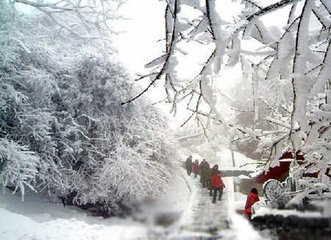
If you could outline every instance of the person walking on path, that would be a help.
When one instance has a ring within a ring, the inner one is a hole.
[[[207,188],[210,192],[210,196],[212,196],[211,180],[212,174],[212,168],[211,168],[209,163],[207,163],[208,165],[206,168],[206,186]]]
[[[210,179],[209,179],[211,183],[211,177],[216,174],[217,174],[219,167],[216,163],[210,170],[210,174],[209,172]],[[210,196],[212,196],[212,192],[213,190],[211,186],[211,184],[209,189],[210,191]]]
[[[212,168],[212,175],[218,174],[216,173],[219,171],[219,167],[218,164],[215,164]]]
[[[191,155],[186,159],[185,166],[188,176],[189,174],[189,177],[192,171],[192,164],[193,166],[192,159],[192,155]]]
[[[219,193],[219,195],[218,200],[220,201],[222,197],[223,192],[223,188],[225,188],[225,185],[221,177],[220,171],[219,171],[211,177],[211,185],[213,192],[213,198],[212,203],[216,203],[217,193],[218,191]]]
[[[259,201],[260,201],[258,196],[258,192],[256,188],[252,188],[250,192],[247,197],[245,207],[244,213],[247,218],[250,219],[251,219],[252,210],[251,208],[253,204]]]
[[[208,178],[208,172],[210,167],[208,162],[204,159],[203,160],[201,163],[199,167],[200,175],[200,181],[202,185],[203,188],[207,187],[207,183],[208,181],[207,176]]]
[[[199,173],[199,160],[195,160],[195,162],[193,164],[193,169],[194,177],[196,178]]]

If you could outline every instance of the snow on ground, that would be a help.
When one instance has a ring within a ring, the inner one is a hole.
[[[244,217],[236,213],[236,209],[243,209],[246,196],[234,192],[233,177],[224,178],[226,186],[223,202],[212,205],[207,190],[201,188],[198,178],[194,179],[192,175],[188,177],[185,171],[179,167],[178,171],[165,194],[157,202],[149,201],[142,208],[142,213],[129,218],[122,219],[115,217],[105,219],[100,217],[95,217],[87,212],[72,206],[63,207],[61,203],[52,203],[32,193],[26,195],[24,202],[21,201],[21,196],[13,195],[7,190],[0,194],[0,239],[13,240],[100,240],[108,239],[115,240],[126,240],[183,239],[190,239],[184,237],[202,234],[196,232],[200,220],[196,217],[197,211],[203,212],[202,204],[207,204],[209,209],[205,216],[204,224],[208,225],[210,221],[217,227],[218,233],[225,239],[252,239],[257,240],[261,238]],[[222,156],[220,161],[214,162],[221,165],[222,170],[226,158],[231,157],[231,152],[225,150],[218,154]],[[245,158],[239,154],[234,154],[237,162],[246,162]],[[157,222],[163,217],[171,221],[163,225]],[[208,219],[213,217],[213,206],[218,214],[218,218]],[[228,229],[222,227],[226,221],[230,222]],[[215,225],[215,219],[222,222],[219,226]],[[155,238],[161,235],[165,238]],[[206,229],[209,226],[201,226]]]
[[[25,201],[21,203],[21,197],[10,194],[7,190],[6,194],[0,193],[0,239],[9,240],[83,240],[102,240],[111,237],[111,239],[145,239],[146,233],[146,229],[143,225],[128,219],[125,220],[116,218],[112,219],[105,219],[98,217],[94,217],[79,209],[69,206],[63,207],[62,204],[56,204],[48,202],[34,195],[27,195]]]
[[[263,240],[261,239],[268,240],[265,236],[261,236],[253,227],[249,222],[244,215],[240,214],[239,215],[237,211],[244,210],[246,199],[247,196],[241,193],[233,191],[235,187],[234,185],[235,183],[235,179],[233,178],[226,178],[227,182],[226,180],[225,185],[232,190],[228,191],[230,202],[229,200],[229,205],[228,209],[229,213],[229,216],[231,216],[232,230],[235,234],[235,235],[234,239],[241,240]]]
[[[238,152],[233,151],[233,153],[230,149],[224,148],[221,149],[221,150],[217,152],[217,154],[219,161],[218,163],[222,171],[223,170],[244,170],[255,171],[257,168],[257,166],[260,162],[256,160],[251,159],[242,154]]]
[[[155,225],[158,217],[164,215],[170,217],[180,218],[179,224],[186,222],[190,219],[190,214],[187,210],[191,208],[191,205],[195,197],[192,193],[189,184],[182,173],[174,176],[168,189],[158,202],[148,202],[143,206],[141,215],[135,215],[140,221],[134,220],[130,218],[123,219],[115,217],[105,219],[101,217],[95,217],[87,212],[72,206],[63,207],[61,203],[52,203],[44,199],[33,193],[27,194],[23,203],[19,195],[12,195],[7,189],[4,193],[0,193],[0,239],[13,240],[43,240],[47,239],[52,240],[99,240],[109,239],[113,240],[132,239],[150,239],[150,227],[158,228]]]

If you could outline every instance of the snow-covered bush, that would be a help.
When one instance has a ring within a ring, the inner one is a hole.
[[[27,187],[34,190],[34,186],[38,175],[38,169],[40,166],[40,159],[38,155],[31,151],[29,151],[27,147],[18,145],[18,144],[12,141],[8,141],[7,139],[0,139],[0,185],[14,187],[14,192],[20,190],[22,194],[22,198],[24,197],[25,187]]]
[[[121,106],[122,99],[130,93],[130,85],[127,78],[120,67],[106,59],[95,56],[91,56],[82,60],[74,70],[71,87],[66,88],[61,95],[61,103],[67,110],[69,115],[59,121],[53,134],[63,136],[65,143],[59,142],[59,157],[64,168],[59,171],[72,172],[68,177],[68,182],[74,172],[78,172],[82,178],[75,187],[68,189],[61,189],[66,184],[53,185],[55,191],[70,192],[77,192],[73,200],[79,204],[98,203],[112,204],[123,201],[141,199],[148,196],[156,196],[160,193],[170,174],[169,169],[167,147],[166,123],[160,114],[142,98],[131,105]],[[81,186],[82,181],[86,183]]]
[[[76,31],[59,26],[59,22],[44,15],[29,17],[17,15],[5,2],[1,2],[0,13],[0,25],[3,36],[0,40],[0,104],[0,169],[1,183],[4,187],[9,185],[20,189],[23,195],[26,186],[34,190],[63,198],[66,202],[84,206],[96,207],[113,215],[112,209],[119,209],[123,201],[134,201],[149,196],[157,196],[163,189],[171,174],[170,151],[167,127],[164,117],[144,97],[129,105],[121,105],[125,98],[135,93],[129,78],[124,69],[117,60],[107,39],[95,37],[97,33],[90,29],[87,36],[86,28],[80,29],[81,19],[76,15],[65,14],[56,18],[70,20]],[[76,36],[82,32],[82,38]]]

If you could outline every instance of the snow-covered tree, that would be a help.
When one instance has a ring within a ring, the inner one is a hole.
[[[267,151],[277,160],[285,146],[289,146],[294,153],[306,146],[311,122],[308,118],[308,106],[318,94],[324,93],[330,81],[330,45],[331,5],[329,0],[310,0],[248,1],[225,1],[209,0],[185,1],[173,0],[166,1],[165,16],[165,41],[164,54],[147,65],[152,68],[151,73],[145,75],[149,81],[147,87],[135,97],[127,100],[126,103],[133,101],[159,82],[163,84],[167,97],[167,102],[171,103],[173,112],[176,112],[178,104],[186,104],[189,113],[188,120],[203,115],[213,118],[233,127],[243,139],[248,139],[256,141],[261,151]],[[250,82],[252,93],[251,97],[253,126],[244,128],[234,122],[224,121],[222,110],[218,107],[219,99],[216,86],[222,84],[222,72],[238,65],[242,65],[243,78]],[[180,66],[189,56],[193,56],[197,59],[194,67],[190,66],[191,75],[183,77],[180,73]],[[262,113],[261,109],[266,107],[270,109]],[[281,90],[277,89],[281,85]]]
[[[0,103],[0,184],[5,187],[14,187],[15,191],[19,190],[23,196],[27,187],[36,191],[63,198],[67,202],[87,207],[93,206],[110,214],[115,214],[114,209],[120,210],[120,206],[125,202],[156,196],[163,190],[171,174],[171,164],[175,151],[170,146],[169,134],[165,119],[145,97],[131,105],[123,106],[124,97],[132,95],[136,92],[125,70],[117,60],[108,37],[105,25],[99,27],[96,16],[107,16],[94,13],[93,7],[86,7],[86,1],[63,1],[52,4],[41,1],[16,1],[12,2],[0,1],[0,29],[2,36],[0,40]],[[22,15],[14,8],[18,2],[38,9],[42,14],[35,13],[29,16]],[[99,19],[103,25],[107,19]]]

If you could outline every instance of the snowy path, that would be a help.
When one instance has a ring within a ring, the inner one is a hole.
[[[193,214],[192,218],[193,220],[192,224],[185,227],[188,229],[195,232],[199,232],[210,233],[215,234],[215,230],[226,229],[230,228],[229,227],[228,206],[229,196],[228,192],[225,188],[221,201],[217,201],[214,205],[212,202],[212,198],[209,194],[209,190],[197,186],[196,190],[199,197],[197,198],[192,210]]]
[[[169,227],[170,228],[158,229],[152,228],[150,231],[150,239],[184,240],[192,240],[235,239],[234,232],[230,229],[231,223],[230,212],[231,207],[229,205],[234,201],[233,194],[233,178],[231,177],[223,178],[226,185],[226,187],[223,192],[222,201],[217,201],[214,205],[212,202],[212,198],[209,194],[209,190],[205,188],[201,188],[198,177],[196,178],[185,176],[187,183],[191,189],[191,195],[190,202],[186,203],[188,204],[187,212],[184,212],[180,220],[180,223],[175,225],[175,228]]]
[[[98,217],[93,217],[90,213],[71,206],[63,207],[61,203],[51,203],[39,196],[31,194],[22,202],[19,195],[5,194],[0,193],[0,239],[13,240],[110,240],[205,240],[221,239],[228,240],[258,240],[265,239],[258,236],[246,219],[234,212],[234,203],[238,200],[233,187],[233,177],[223,177],[226,187],[223,194],[222,200],[212,205],[212,200],[207,189],[200,187],[199,178],[188,177],[185,172],[173,178],[173,182],[165,197],[163,202],[155,202],[156,206],[149,202],[149,209],[143,212],[144,221],[133,218],[121,219],[116,217],[105,219]],[[157,222],[160,216],[165,216],[171,221],[163,225]]]

